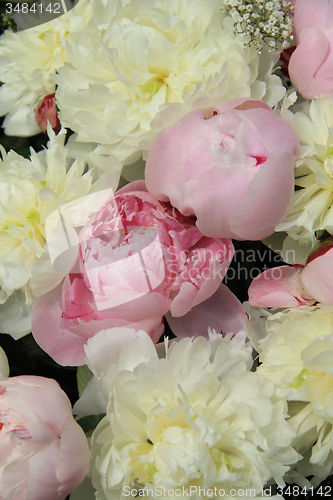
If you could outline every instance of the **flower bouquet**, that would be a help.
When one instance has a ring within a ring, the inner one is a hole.
[[[318,498],[331,496],[333,465],[333,37],[333,0],[96,0],[1,2],[0,69],[0,113],[2,117],[0,188],[0,500],[122,500],[137,497],[177,499]]]

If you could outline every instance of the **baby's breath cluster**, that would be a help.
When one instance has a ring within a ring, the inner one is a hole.
[[[244,46],[254,45],[259,52],[262,50],[264,43],[268,43],[270,51],[279,51],[288,47],[292,39],[293,23],[293,12],[294,8],[292,4],[284,0],[224,0],[224,8],[228,15],[233,19],[235,28],[235,33],[244,35]]]

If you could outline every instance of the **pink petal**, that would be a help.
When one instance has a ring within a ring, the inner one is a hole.
[[[178,294],[173,301],[170,308],[171,316],[178,317],[183,316],[193,308],[213,295],[219,287],[227,271],[234,254],[234,248],[231,240],[225,239],[217,240],[213,240],[209,238],[202,238],[196,246],[197,249],[203,248],[209,257],[200,272],[208,277],[199,285],[189,282],[182,283]],[[224,257],[226,260],[220,264],[218,254],[222,254],[221,261]]]
[[[297,307],[301,305],[311,304],[315,302],[304,288],[301,275],[304,266],[282,266],[270,269],[262,273],[253,280],[248,291],[250,305],[258,307],[271,307],[275,308],[284,307]]]
[[[59,364],[63,366],[79,366],[85,364],[84,359],[85,355],[84,346],[89,338],[96,334],[97,332],[111,328],[124,327],[133,328],[136,330],[144,330],[148,332],[154,343],[158,341],[164,330],[164,326],[161,315],[145,318],[141,320],[130,322],[129,320],[115,317],[81,323],[70,328],[63,328],[59,327],[61,320],[62,311],[61,306],[61,293],[62,283],[50,292],[40,297],[35,301],[32,312],[32,332],[35,339],[42,349],[46,352]],[[155,303],[151,303],[150,315],[154,307]]]
[[[269,153],[278,150],[285,151],[289,151],[293,153],[295,157],[299,154],[299,141],[293,129],[281,118],[276,116],[273,112],[267,113],[266,109],[250,109],[245,113],[238,113],[242,116],[243,122],[239,130],[238,135],[243,150],[248,154],[255,156],[261,153],[267,157]]]
[[[285,219],[292,202],[294,191],[294,164],[295,158],[293,154],[287,151],[275,151],[270,154],[264,164],[260,169],[249,186],[243,203],[239,204],[233,212],[230,218],[230,227],[235,239],[253,240],[257,240],[266,238],[274,232],[276,226]]]
[[[41,449],[38,453],[30,458],[29,476],[29,483],[27,493],[25,498],[28,500],[65,500],[66,495],[58,496],[57,489],[60,486],[56,476],[56,471],[60,445],[60,440],[56,439],[50,444]]]
[[[295,39],[297,46],[300,42],[302,38],[302,31],[314,27],[323,29],[333,25],[333,12],[332,5],[326,0],[297,0],[294,16],[294,29]]]
[[[322,78],[316,77],[316,73],[323,62],[329,50],[329,45],[326,35],[319,29],[315,28],[311,28],[303,32],[301,41],[291,56],[289,64],[289,73],[292,82],[305,99],[312,99],[319,96],[324,93],[325,94],[333,90],[333,80],[330,78]]]
[[[183,164],[184,159],[183,150],[183,143],[181,131],[181,124],[179,121],[177,124],[161,133],[155,140],[151,148],[146,162],[145,171],[145,178],[148,191],[158,199],[162,201],[170,201],[172,205],[182,212],[183,189],[185,189],[185,172]],[[174,190],[175,183],[179,187]],[[173,193],[168,196],[163,193]],[[159,175],[160,170],[164,175]],[[169,167],[165,168],[166,164]]]
[[[256,108],[263,108],[268,110],[271,112],[272,110],[270,106],[262,101],[256,99],[250,98],[236,98],[225,101],[222,101],[215,105],[214,109],[214,113],[220,114],[234,109],[237,110],[246,110]]]
[[[85,435],[81,427],[71,418],[66,421],[60,440],[60,448],[58,461],[58,465],[56,471],[56,475],[58,480],[61,485],[58,489],[58,493],[64,496],[71,492],[82,482],[89,470],[89,463],[90,459],[89,446]]]
[[[15,400],[21,407],[21,413],[29,420],[31,416],[30,412],[32,407],[34,413],[54,434],[59,435],[61,434],[64,424],[67,418],[72,415],[72,410],[70,402],[66,395],[55,380],[51,379],[34,376],[19,376],[21,377],[10,378],[6,384],[8,397],[11,397],[11,385]],[[46,432],[40,427],[40,423],[33,419],[29,424],[29,430],[34,440],[42,441],[42,436],[38,434]]]
[[[333,77],[332,55],[333,39],[333,22],[330,28],[323,31],[323,32],[326,37],[328,41],[329,47],[326,56],[324,60],[317,70],[315,74],[316,80],[321,79],[322,82],[325,79],[332,79]],[[329,84],[329,82],[326,83]]]
[[[46,352],[59,364],[65,366],[77,366],[85,364],[83,360],[85,355],[84,346],[86,339],[72,333],[68,330],[59,328],[59,322],[61,318],[62,311],[60,306],[62,283],[48,293],[37,298],[33,306],[32,313],[32,332],[35,339],[42,349]]]
[[[178,317],[182,316],[191,310],[192,305],[198,292],[196,288],[193,283],[187,282],[183,282],[180,287],[179,292],[173,301],[170,307],[170,312],[174,317]]]
[[[21,456],[4,467],[2,471],[1,480],[1,498],[22,500],[26,498],[26,493],[28,485],[29,477],[29,457],[25,456]]]
[[[166,317],[172,331],[178,337],[204,336],[208,338],[207,331],[209,327],[216,330],[218,333],[222,331],[224,334],[231,333],[235,334],[244,329],[245,313],[243,306],[233,293],[222,283],[217,291],[209,298],[195,307],[184,316],[175,318],[169,312]]]
[[[257,168],[245,168],[239,165],[212,165],[209,170],[201,172],[195,179],[188,181],[188,193],[184,200],[184,205],[188,211],[195,212],[197,219],[196,224],[198,228],[205,236],[217,238],[233,238],[234,235],[230,228],[229,220],[233,210],[236,205],[244,200],[249,184],[257,174]],[[209,198],[203,195],[203,186],[206,186],[209,191]]]
[[[333,249],[327,252],[323,255],[312,260],[306,265],[302,273],[302,280],[304,285],[312,296],[318,301],[324,304],[333,305],[333,283],[332,279],[333,273]]]
[[[125,185],[114,194],[116,195],[123,194],[127,192],[138,192],[136,191],[143,192],[147,192],[146,184],[144,180],[137,180]]]

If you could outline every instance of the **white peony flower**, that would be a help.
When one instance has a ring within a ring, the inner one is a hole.
[[[0,38],[0,80],[3,84],[0,88],[0,116],[7,115],[4,121],[3,126],[7,135],[24,136],[29,136],[37,134],[41,131],[35,120],[34,112],[37,105],[45,95],[55,93],[55,83],[51,76],[68,60],[62,40],[69,40],[74,32],[83,29],[92,15],[92,0],[81,0],[74,8],[64,15],[53,20],[35,27],[14,33],[10,30],[5,31]]]
[[[329,233],[333,233],[333,94],[328,94],[311,102],[309,106],[305,104],[304,112],[298,111],[294,115],[289,111],[285,111],[284,118],[290,122],[298,135],[301,145],[301,152],[295,167],[295,184],[301,188],[295,192],[293,204],[284,222],[276,226],[276,231],[286,231],[290,237],[309,248],[315,243],[314,232],[326,229]]]
[[[333,471],[333,312],[333,306],[316,305],[318,306],[305,306],[295,309],[288,309],[268,317],[266,323],[266,338],[259,341],[260,357],[261,364],[257,371],[259,376],[273,380],[276,385],[276,394],[290,401],[289,412],[291,416],[289,424],[293,426],[297,433],[296,437],[293,441],[294,448],[306,457],[300,464],[296,466],[291,477],[304,485],[310,485],[305,482],[305,477],[313,475],[312,485],[316,486]]]
[[[240,489],[250,489],[254,497],[272,476],[279,485],[284,485],[283,477],[289,468],[286,464],[297,462],[298,455],[289,445],[294,433],[285,420],[286,406],[285,401],[272,398],[274,384],[248,370],[252,364],[251,350],[244,331],[231,338],[210,332],[208,340],[202,337],[172,341],[170,348],[167,344],[165,358],[159,358],[154,344],[146,333],[122,329],[113,329],[100,332],[87,343],[86,351],[89,367],[94,373],[107,405],[107,414],[94,431],[91,442],[92,466],[91,471],[93,484],[97,490],[97,500],[119,500],[123,490],[144,489],[148,498],[158,498],[162,488],[174,490],[184,487],[192,500],[210,496],[199,492],[198,488],[224,490],[226,496]],[[93,394],[91,380],[89,393]],[[165,497],[174,498],[169,492]],[[215,498],[224,497],[222,493]]]
[[[67,151],[64,141],[66,133],[64,129],[56,136],[49,126],[48,132],[50,137],[48,148],[38,153],[31,149],[31,159],[26,159],[11,150],[7,155],[3,147],[1,150],[3,159],[0,163],[0,285],[0,332],[8,333],[17,338],[31,331],[30,314],[32,299],[29,283],[32,273],[32,265],[43,255],[46,235],[45,226],[46,219],[60,207],[86,195],[102,185],[105,190],[108,186],[115,190],[120,174],[110,172],[107,179],[105,174],[94,185],[92,169],[83,175],[85,168],[84,158],[68,165],[67,158]]]
[[[56,95],[62,123],[78,133],[77,141],[95,143],[95,153],[103,157],[113,155],[123,164],[128,165],[146,155],[154,138],[162,130],[176,122],[190,110],[199,108],[206,111],[222,99],[249,96],[263,98],[273,105],[284,96],[284,90],[278,77],[271,75],[275,56],[266,53],[259,56],[255,49],[243,48],[241,37],[233,34],[233,22],[221,9],[221,1],[209,0],[204,3],[200,0],[96,0],[94,4],[94,18],[85,29],[72,35],[70,43],[65,44],[70,63],[63,66],[56,77],[58,87]]]

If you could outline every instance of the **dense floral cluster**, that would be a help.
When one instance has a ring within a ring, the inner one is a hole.
[[[157,498],[266,498],[291,484],[305,495],[333,473],[333,93],[332,58],[333,0],[223,0],[81,0],[64,15],[29,29],[23,22],[15,32],[8,26],[0,37],[0,104],[6,148],[1,146],[0,177],[0,340],[0,433],[0,500],[85,500],[119,500],[131,495]],[[248,251],[266,245],[276,252],[274,259],[250,258]],[[49,376],[53,369],[74,403],[73,409],[63,390]],[[289,77],[280,78],[279,56]],[[294,44],[286,56],[282,53],[294,36]],[[50,138],[41,147],[41,131]],[[18,151],[8,148],[18,137]],[[29,151],[20,146],[29,142],[35,146]],[[67,380],[76,375],[75,387]],[[243,277],[248,268],[256,274]]]
[[[270,51],[278,51],[282,49],[288,48],[290,43],[293,38],[293,25],[292,20],[293,6],[291,2],[276,0],[258,0],[254,1],[244,0],[224,0],[224,4],[226,11],[234,21],[235,27],[235,32],[244,36],[244,45],[248,46],[252,44],[260,51],[262,50],[264,43],[268,43]]]

